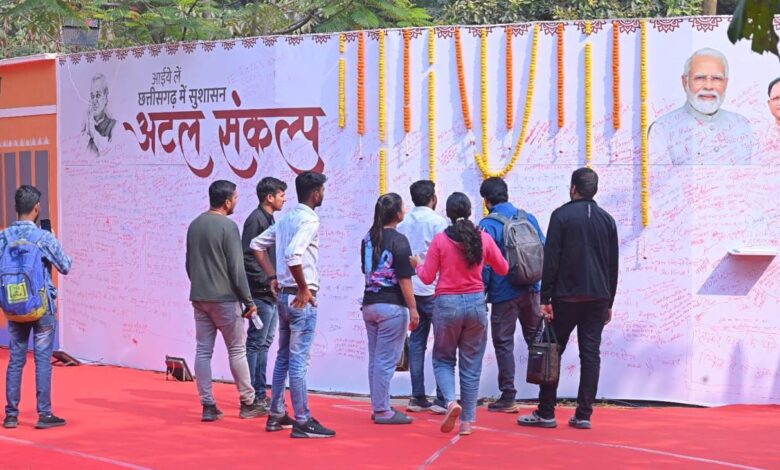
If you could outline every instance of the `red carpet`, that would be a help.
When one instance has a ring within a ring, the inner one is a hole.
[[[55,468],[231,468],[392,468],[396,469],[503,468],[656,468],[666,465],[687,467],[780,468],[780,406],[734,406],[705,409],[675,408],[630,409],[610,407],[597,407],[591,431],[576,430],[564,425],[573,410],[560,409],[558,429],[531,429],[518,427],[515,415],[489,413],[481,407],[475,434],[460,438],[438,432],[438,416],[418,413],[416,423],[402,427],[372,425],[366,401],[315,395],[310,398],[314,416],[339,433],[335,439],[311,440],[289,439],[289,432],[265,433],[265,419],[245,420],[238,419],[238,394],[232,384],[214,384],[218,402],[227,417],[215,423],[200,423],[200,408],[194,383],[166,382],[163,374],[101,366],[54,367],[54,411],[69,421],[63,429],[35,430],[34,375],[30,356],[25,373],[19,429],[0,429],[0,469]],[[0,350],[0,372],[4,380],[8,350]]]

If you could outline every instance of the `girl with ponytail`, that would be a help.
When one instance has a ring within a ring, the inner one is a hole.
[[[411,249],[407,238],[395,229],[404,217],[403,201],[397,193],[389,193],[379,197],[376,203],[373,224],[361,244],[362,271],[365,275],[365,288],[362,306],[362,312],[368,336],[369,356],[369,382],[372,406],[372,418],[376,424],[408,424],[413,421],[408,415],[390,408],[390,383],[403,350],[407,327],[413,331],[419,322],[411,280],[414,270],[410,263]]]
[[[471,203],[465,194],[456,191],[447,199],[446,212],[453,225],[433,238],[424,265],[416,256],[410,259],[422,283],[431,284],[438,277],[435,294],[436,300],[433,318],[434,332],[433,363],[436,382],[448,403],[447,412],[440,428],[442,432],[451,432],[460,415],[460,435],[471,435],[476,418],[476,406],[482,363],[486,345],[488,320],[482,276],[483,266],[488,263],[498,275],[507,275],[508,263],[491,237],[478,229],[469,219],[471,215]],[[454,370],[458,356],[462,406],[456,401]]]

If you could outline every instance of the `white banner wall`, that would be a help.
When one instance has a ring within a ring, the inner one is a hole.
[[[323,168],[329,179],[321,217],[321,268],[323,276],[318,323],[308,382],[311,389],[367,393],[367,341],[359,308],[362,290],[358,243],[369,227],[379,183],[379,149],[387,148],[387,189],[400,193],[410,207],[409,183],[428,176],[428,71],[435,71],[436,182],[440,201],[454,190],[467,192],[479,213],[480,173],[474,157],[481,149],[480,28],[461,27],[465,85],[473,129],[464,126],[455,55],[455,28],[411,31],[410,56],[411,133],[404,132],[403,33],[386,31],[387,143],[379,142],[378,33],[365,33],[365,135],[358,134],[358,33],[347,33],[344,54],[339,53],[339,34],[164,45],[68,56],[60,58],[60,236],[75,265],[71,274],[62,280],[62,347],[76,356],[104,363],[159,370],[167,353],[194,362],[194,324],[184,263],[186,227],[208,205],[207,186],[216,179],[230,179],[239,185],[240,202],[234,219],[239,225],[257,203],[254,186],[261,177],[273,175],[289,183],[287,208],[294,206],[295,171]],[[564,126],[558,129],[557,23],[540,25],[532,111],[518,165],[507,175],[511,201],[537,216],[545,230],[552,210],[567,201],[570,173],[585,162],[585,43],[592,43],[592,163],[601,180],[597,201],[617,219],[621,243],[621,274],[613,321],[604,331],[599,397],[663,400],[706,404],[780,403],[780,261],[775,257],[737,257],[726,254],[734,247],[780,246],[780,130],[767,105],[767,86],[780,72],[777,57],[755,55],[746,41],[733,46],[726,37],[728,18],[648,20],[647,45],[649,124],[683,105],[687,99],[680,80],[686,59],[698,48],[711,47],[727,55],[730,69],[723,109],[735,113],[732,121],[686,130],[677,114],[658,122],[650,134],[649,227],[642,227],[640,83],[640,21],[593,22],[593,34],[585,36],[583,23],[564,24]],[[525,110],[534,27],[527,24],[487,28],[489,149],[491,168],[502,169],[517,146]],[[561,396],[576,396],[578,372],[577,339],[572,338],[563,362]],[[506,34],[512,34],[514,126],[506,126]],[[525,383],[526,347],[519,333],[516,338],[517,384],[520,397],[534,397],[537,388]],[[487,345],[480,394],[497,395],[497,373],[492,345]],[[346,127],[339,127],[339,58],[346,60]],[[613,65],[618,65],[621,126],[614,130]],[[230,378],[224,346],[217,345],[214,362],[215,377]],[[394,378],[393,394],[410,394],[408,372]],[[435,63],[429,66],[428,41],[430,30],[435,34]],[[619,28],[619,62],[612,61],[614,26]],[[426,380],[434,392],[429,347]]]

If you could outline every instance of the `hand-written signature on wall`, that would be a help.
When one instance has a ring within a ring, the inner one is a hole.
[[[319,172],[324,171],[324,162],[319,154],[319,128],[318,117],[326,116],[321,107],[301,107],[297,108],[273,108],[218,110],[212,111],[213,117],[221,122],[218,136],[223,155],[231,169],[237,176],[247,179],[252,178],[258,170],[258,161],[254,157],[246,168],[234,166],[224,149],[232,143],[237,154],[240,152],[242,139],[251,148],[255,150],[256,157],[276,140],[276,145],[285,162],[294,173],[299,174],[308,170]],[[211,155],[204,166],[193,166],[182,150],[184,137],[194,144],[196,152],[200,155],[200,121],[206,119],[204,112],[199,110],[189,111],[155,112],[139,112],[136,116],[137,129],[129,122],[123,122],[123,128],[135,136],[142,151],[150,151],[156,155],[159,146],[167,155],[179,148],[185,161],[192,173],[201,178],[210,176],[214,168],[214,161]],[[318,158],[313,168],[299,168],[292,164],[284,153],[281,139],[285,131],[290,140],[300,133],[310,142]],[[241,100],[237,91],[233,91],[231,97],[237,108],[241,107]],[[266,120],[276,120],[271,131],[271,126]]]

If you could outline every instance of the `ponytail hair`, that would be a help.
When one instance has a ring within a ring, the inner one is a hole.
[[[381,248],[384,226],[395,221],[399,213],[403,211],[403,202],[401,197],[396,193],[388,193],[379,197],[376,203],[375,208],[373,223],[369,231],[369,237],[372,247],[372,266],[377,266],[381,252]]]
[[[455,235],[462,241],[463,249],[463,253],[469,267],[480,264],[483,258],[483,250],[481,233],[469,219],[471,212],[471,204],[469,199],[465,194],[458,192],[454,192],[448,198],[446,202],[446,213],[452,222]]]

